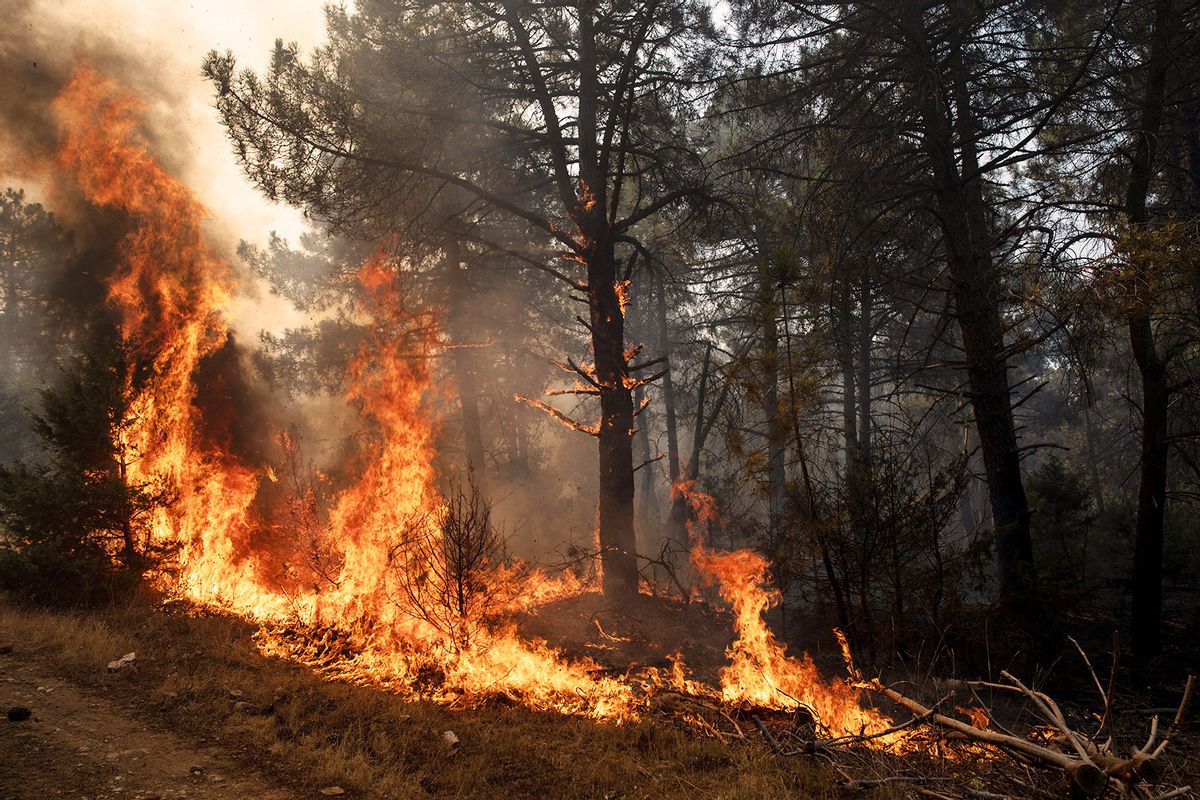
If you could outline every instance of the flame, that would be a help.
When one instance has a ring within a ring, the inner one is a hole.
[[[176,488],[178,501],[154,513],[149,543],[177,554],[165,588],[200,605],[221,607],[263,624],[258,640],[263,651],[301,659],[332,672],[448,702],[506,694],[532,707],[617,720],[635,719],[655,686],[671,686],[694,695],[715,696],[715,690],[692,678],[678,656],[668,673],[648,670],[645,682],[608,676],[590,659],[569,660],[544,642],[524,640],[512,622],[517,613],[591,588],[569,573],[553,576],[506,561],[480,563],[470,581],[487,602],[460,604],[454,631],[422,613],[410,587],[446,570],[445,523],[449,507],[437,488],[434,466],[437,429],[427,407],[433,380],[430,357],[441,345],[437,311],[409,309],[399,262],[383,248],[357,271],[366,334],[346,373],[347,394],[364,422],[354,480],[331,499],[324,514],[316,513],[316,492],[309,487],[273,512],[260,510],[259,491],[279,493],[288,485],[273,466],[244,464],[208,432],[197,401],[197,371],[230,341],[223,314],[237,288],[233,270],[209,248],[203,236],[204,211],[187,188],[161,168],[141,134],[140,103],[96,71],[81,66],[53,105],[62,138],[56,162],[90,202],[122,212],[132,225],[120,248],[121,266],[109,280],[108,299],[129,349],[151,366],[152,379],[134,398],[128,442],[133,480],[167,482]],[[768,583],[767,560],[752,551],[710,551],[690,525],[693,565],[732,608],[737,636],[720,675],[720,697],[728,702],[787,709],[804,705],[831,734],[881,733],[892,725],[887,717],[864,706],[854,682],[823,679],[808,655],[792,659],[766,626],[763,615],[781,597]],[[717,504],[688,481],[674,488],[688,504],[693,522],[718,519]],[[295,628],[325,632],[342,643],[336,660],[324,659],[296,641]],[[283,433],[280,449],[294,455],[296,442]],[[626,285],[616,287],[624,305]]]
[[[625,317],[630,298],[630,289],[632,281],[627,279],[614,282],[614,291],[618,301],[621,316]],[[626,355],[626,362],[631,357]]]
[[[831,736],[879,736],[878,743],[886,745],[900,741],[899,734],[880,735],[894,726],[890,717],[863,705],[862,691],[852,681],[824,678],[807,652],[798,659],[786,655],[786,646],[778,641],[763,619],[767,610],[781,600],[780,592],[769,585],[769,564],[763,556],[747,549],[728,552],[711,550],[704,544],[696,523],[708,524],[719,517],[715,499],[696,488],[694,481],[684,479],[673,486],[673,496],[684,500],[689,510],[688,533],[691,547],[690,562],[707,585],[716,585],[724,601],[732,607],[737,637],[725,653],[730,662],[720,670],[721,696],[727,702],[761,707],[791,709],[803,706]]]
[[[130,417],[138,421],[128,435],[128,447],[138,456],[128,468],[133,481],[167,478],[180,494],[174,506],[157,512],[151,526],[153,545],[179,549],[181,592],[198,599],[226,598],[242,605],[257,597],[256,565],[244,545],[254,523],[250,509],[259,483],[253,471],[201,440],[193,377],[201,361],[224,345],[229,334],[219,311],[228,304],[235,283],[230,267],[211,252],[202,234],[203,211],[187,189],[167,174],[152,156],[140,134],[140,103],[88,66],[79,67],[52,107],[63,139],[56,158],[61,169],[74,177],[85,197],[93,203],[123,211],[134,225],[121,244],[121,265],[108,284],[108,302],[120,313],[120,331],[133,353],[152,364],[151,388],[135,397]]]

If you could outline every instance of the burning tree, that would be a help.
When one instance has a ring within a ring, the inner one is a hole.
[[[243,167],[266,193],[299,205],[342,230],[402,233],[448,250],[470,240],[517,253],[560,281],[586,304],[593,365],[568,365],[578,379],[575,391],[599,399],[600,417],[596,425],[579,425],[598,437],[600,483],[598,525],[606,594],[627,598],[636,593],[632,444],[636,416],[632,394],[642,381],[624,337],[624,253],[650,252],[636,234],[636,226],[704,195],[705,169],[689,143],[684,117],[694,105],[683,101],[703,59],[709,24],[704,5],[685,1],[551,6],[536,3],[454,4],[377,0],[329,13],[329,43],[304,64],[295,48],[278,45],[268,74],[238,73],[233,56],[211,54],[204,68],[217,89],[217,104]],[[516,239],[498,220],[523,222],[529,237]],[[567,266],[553,266],[554,250]]]
[[[40,390],[41,411],[32,416],[33,427],[49,457],[47,464],[19,462],[10,467],[0,465],[0,522],[8,537],[0,562],[0,584],[42,601],[70,604],[105,599],[121,587],[129,588],[153,560],[149,523],[154,512],[169,505],[175,497],[173,487],[161,476],[143,479],[131,472],[141,455],[130,441],[130,432],[137,423],[134,401],[150,376],[144,363],[139,364],[120,340],[111,340],[77,359],[64,372],[59,386]]]

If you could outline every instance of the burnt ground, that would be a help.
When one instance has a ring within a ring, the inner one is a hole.
[[[5,711],[14,706],[32,709],[32,718],[20,721],[0,720],[0,800],[38,800],[57,797],[143,800],[245,798],[268,800],[291,800],[299,795],[274,783],[248,763],[244,753],[185,739],[172,732],[152,727],[136,703],[117,699],[57,677],[54,667],[19,651],[0,656],[0,703]]]
[[[325,797],[319,790],[336,785],[350,798],[501,797],[654,798],[751,798],[863,796],[837,787],[838,776],[820,759],[774,756],[739,711],[728,709],[749,735],[744,739],[730,735],[730,716],[713,715],[722,735],[706,735],[661,707],[638,723],[617,725],[540,712],[499,700],[457,709],[400,697],[378,686],[343,683],[290,661],[261,655],[255,643],[255,627],[237,619],[196,612],[181,604],[68,615],[9,607],[0,600],[0,646],[11,643],[14,651],[0,655],[0,712],[16,704],[32,709],[33,719],[13,723],[0,718],[0,800],[44,798],[266,798],[272,800]],[[697,676],[712,681],[732,637],[728,615],[703,606],[647,597],[630,607],[616,610],[594,594],[551,605],[523,622],[523,630],[617,672],[636,664],[665,667],[677,650]],[[1178,701],[1177,658],[1148,685],[1135,686],[1123,669],[1114,724],[1121,743],[1142,744],[1149,716]],[[1073,723],[1089,730],[1096,704],[1089,677],[1068,674],[1074,658],[1059,657],[1056,670],[1065,678],[1052,694],[1065,702]],[[1200,780],[1200,747],[1190,724],[1172,746],[1171,779],[1175,784]],[[871,765],[864,776],[914,772],[960,779],[953,762],[908,757]],[[1023,730],[1031,720],[997,695],[994,709]],[[132,650],[138,653],[134,668],[110,674],[104,664]],[[1012,764],[995,758],[986,765],[1001,788]],[[1088,644],[1110,623],[1101,620],[1092,636],[1074,619],[1070,628]],[[913,796],[899,785],[873,791],[878,798]],[[762,714],[768,725],[781,734],[794,720]],[[1100,640],[1088,647],[1102,671],[1108,666]],[[836,656],[826,650],[825,675],[840,674]],[[899,681],[915,693],[938,696],[937,688]],[[453,730],[462,743],[448,748],[442,735]],[[1045,674],[1021,672],[1044,686]]]
[[[544,639],[557,648],[573,655],[584,655],[617,673],[640,667],[669,668],[677,653],[690,670],[715,686],[718,669],[726,662],[725,651],[734,639],[731,615],[700,603],[684,603],[678,600],[641,595],[632,603],[615,605],[598,593],[586,593],[541,607],[522,622],[520,629],[524,635]]]

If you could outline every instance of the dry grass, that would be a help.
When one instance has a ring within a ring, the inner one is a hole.
[[[476,797],[667,798],[758,798],[835,796],[831,775],[805,759],[777,759],[757,742],[729,744],[706,738],[661,719],[627,725],[611,725],[497,704],[467,711],[451,711],[431,703],[409,701],[380,689],[328,681],[298,665],[262,656],[253,645],[253,628],[238,620],[171,609],[134,608],[101,614],[69,615],[0,606],[0,640],[10,641],[64,678],[134,703],[147,719],[178,734],[214,744],[280,782],[313,794],[314,787],[338,784],[351,796],[367,798]],[[104,664],[131,650],[138,653],[137,670],[110,676]],[[453,752],[440,738],[447,729],[457,734],[462,744]]]

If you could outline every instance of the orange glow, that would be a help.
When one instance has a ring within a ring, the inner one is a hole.
[[[717,506],[712,497],[696,489],[693,481],[680,481],[673,489],[675,496],[683,498],[689,507],[689,535],[692,564],[707,585],[716,585],[723,599],[732,607],[737,637],[725,653],[730,662],[720,671],[721,695],[726,702],[760,707],[794,709],[803,705],[832,736],[880,734],[893,726],[892,720],[882,713],[863,705],[861,691],[850,681],[835,678],[826,680],[806,652],[800,659],[786,655],[786,646],[777,640],[764,621],[766,611],[781,600],[780,592],[769,585],[769,565],[764,556],[749,550],[722,552],[709,549],[693,526],[693,522],[709,523],[717,518]],[[882,745],[900,741],[900,734],[888,734],[875,741]]]
[[[152,519],[151,544],[176,554],[162,588],[204,606],[225,609],[263,624],[258,640],[263,651],[307,660],[294,630],[335,632],[346,645],[337,660],[319,662],[330,672],[449,702],[505,695],[535,708],[616,720],[635,719],[656,685],[716,697],[717,691],[690,677],[680,657],[668,671],[644,670],[641,682],[607,676],[589,659],[569,660],[544,642],[522,639],[512,621],[517,613],[591,589],[569,573],[553,576],[511,563],[483,563],[472,580],[492,600],[484,607],[462,606],[469,637],[443,629],[421,613],[406,586],[447,569],[443,525],[447,504],[438,490],[434,465],[436,429],[429,407],[432,356],[441,346],[437,312],[410,309],[395,256],[382,249],[358,270],[361,318],[369,322],[360,349],[346,371],[347,396],[364,422],[353,479],[318,515],[314,490],[303,488],[273,511],[262,510],[260,492],[283,492],[292,478],[278,465],[244,463],[208,432],[197,400],[197,375],[206,360],[228,345],[229,331],[223,315],[237,287],[233,270],[204,242],[204,211],[189,191],[156,162],[142,136],[138,102],[91,68],[80,67],[53,106],[62,135],[57,164],[93,204],[122,212],[131,222],[107,296],[128,347],[153,366],[153,377],[136,398],[128,446],[137,457],[130,468],[134,480],[170,482],[179,499]],[[713,552],[693,530],[691,564],[732,608],[737,636],[721,674],[720,697],[730,703],[785,709],[805,704],[832,735],[881,732],[892,724],[887,717],[862,705],[859,690],[846,680],[824,680],[809,657],[790,658],[762,619],[780,595],[768,585],[767,560],[751,551]],[[689,503],[692,521],[716,521],[716,504],[687,481],[675,488]],[[278,435],[285,458],[296,453],[290,434]]]

